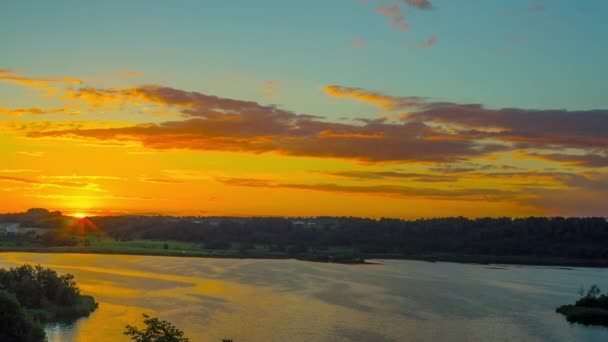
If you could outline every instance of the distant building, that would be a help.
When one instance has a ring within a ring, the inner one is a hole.
[[[0,228],[1,226],[5,232],[11,234],[15,234],[18,232],[19,224],[20,223],[3,223],[5,224],[0,224]]]

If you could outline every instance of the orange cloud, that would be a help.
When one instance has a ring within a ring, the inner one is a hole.
[[[143,182],[157,183],[162,184],[169,184],[182,183],[185,181],[181,180],[172,179],[158,178],[140,178],[139,180]]]
[[[404,30],[410,29],[410,26],[408,22],[406,22],[401,10],[401,8],[397,5],[388,7],[386,6],[377,6],[376,11],[380,14],[388,17],[392,25],[397,28]]]
[[[4,108],[0,108],[0,115],[4,115],[14,117],[18,117],[24,115],[35,115],[58,114],[66,114],[73,115],[80,114],[80,111],[76,110],[72,110],[67,108],[20,108],[14,109]]]
[[[56,87],[49,85],[52,83],[60,83],[76,85],[84,83],[79,79],[67,77],[59,78],[38,78],[20,77],[18,72],[11,70],[4,69],[0,69],[0,81],[9,82],[19,84],[25,86],[32,87],[37,90],[45,90],[49,92],[49,94],[53,94],[57,91]]]
[[[139,77],[143,75],[141,72],[133,71],[121,71],[123,72],[119,72],[118,75],[120,77],[126,78]]]
[[[331,183],[312,184],[294,183],[282,183],[263,179],[245,178],[238,178],[220,177],[215,180],[223,184],[232,186],[251,187],[274,188],[304,190],[339,193],[350,193],[352,194],[399,197],[409,198],[414,197],[421,197],[429,199],[437,199],[456,198],[469,201],[504,200],[518,197],[518,193],[513,191],[507,191],[492,189],[454,189],[450,190],[427,188],[411,187],[395,185],[343,185]]]
[[[276,93],[273,89],[267,88],[260,88],[259,91],[265,94],[267,99],[272,99],[276,94]]]
[[[360,39],[356,39],[356,38],[352,40],[352,43],[354,47],[361,47],[365,46],[365,41],[364,41]]]
[[[42,187],[56,187],[79,188],[85,188],[88,190],[98,190],[97,184],[81,182],[56,181],[50,182],[46,182],[35,179],[26,178],[9,176],[0,176],[0,181],[5,181],[9,182],[29,184]]]
[[[237,100],[161,86],[145,86],[121,89],[117,88],[105,89],[83,88],[70,93],[67,97],[80,99],[94,106],[133,104],[151,104],[179,110],[185,120],[125,127],[95,129],[31,130],[26,134],[30,137],[47,137],[104,140],[111,142],[137,142],[149,148],[230,151],[257,153],[273,152],[287,155],[350,159],[372,162],[451,162],[483,157],[499,151],[566,148],[597,149],[597,152],[586,151],[591,156],[578,164],[600,167],[604,162],[608,137],[604,127],[608,127],[608,114],[607,110],[583,111],[504,109],[489,109],[477,104],[462,104],[442,102],[432,102],[425,98],[414,96],[394,97],[357,88],[333,85],[323,88],[327,94],[334,97],[353,99],[391,111],[408,110],[410,114],[401,116],[397,124],[385,119],[367,120],[357,124],[330,122],[316,116],[298,114],[272,106],[267,106],[251,101]]]
[[[346,87],[335,85],[331,85],[323,88],[327,95],[339,98],[348,98],[357,100],[366,103],[374,105],[382,109],[393,110],[418,108],[424,99],[420,97],[397,97],[389,96],[374,92],[372,92],[359,88]]]
[[[523,156],[551,162],[559,163],[567,165],[582,167],[601,168],[608,167],[608,155],[606,154],[593,153],[577,154],[555,153],[547,153],[545,154],[529,152],[519,151],[519,155]]]
[[[435,46],[437,42],[437,40],[435,36],[431,36],[426,42],[416,44],[421,48],[429,48]]]

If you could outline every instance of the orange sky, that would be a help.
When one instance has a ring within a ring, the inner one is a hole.
[[[327,86],[320,89],[319,96],[334,98],[336,102],[354,102],[377,109],[377,116],[362,121],[329,119],[294,113],[286,109],[251,101],[218,97],[194,91],[158,86],[124,85],[124,78],[115,75],[97,83],[66,76],[37,78],[8,69],[0,72],[2,87],[32,105],[8,107],[5,97],[0,117],[0,203],[4,212],[23,211],[31,207],[94,214],[140,213],[182,215],[281,215],[296,216],[341,215],[403,218],[449,216],[604,215],[602,200],[606,194],[606,176],[602,153],[592,147],[603,142],[606,136],[587,134],[586,112],[580,115],[581,127],[561,127],[572,113],[503,112],[469,105],[430,103],[424,99],[383,95],[358,88]],[[535,116],[555,121],[555,129],[527,129],[516,119],[523,115],[526,121]],[[449,117],[453,111],[461,116]]]

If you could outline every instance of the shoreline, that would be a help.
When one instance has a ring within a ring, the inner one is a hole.
[[[0,248],[0,253],[41,253],[76,254],[123,255],[157,256],[172,257],[205,258],[234,259],[252,259],[285,260],[289,259],[312,262],[331,263],[349,265],[373,265],[379,263],[371,260],[405,260],[431,262],[450,262],[464,264],[491,265],[534,266],[567,267],[608,268],[608,259],[591,260],[550,257],[522,256],[499,256],[458,254],[448,255],[409,255],[387,254],[365,254],[351,258],[333,258],[329,256],[305,255],[295,256],[279,253],[237,253],[230,251],[199,252],[170,250],[164,251],[153,250],[147,251],[112,250],[76,247],[28,248],[4,248]]]

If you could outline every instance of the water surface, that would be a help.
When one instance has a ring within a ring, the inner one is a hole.
[[[568,324],[562,316],[553,312],[556,306],[574,301],[579,286],[595,284],[608,290],[608,269],[514,266],[492,266],[410,261],[380,260],[378,265],[343,265],[284,260],[217,259],[78,254],[0,253],[0,268],[30,263],[52,268],[61,273],[73,273],[83,293],[93,295],[99,303],[99,309],[89,317],[68,325],[53,325],[46,328],[49,341],[129,341],[122,333],[125,325],[139,323],[143,312],[170,321],[183,330],[192,341],[218,341],[222,338],[232,338],[235,342],[254,341],[442,341],[608,341],[608,328]]]

